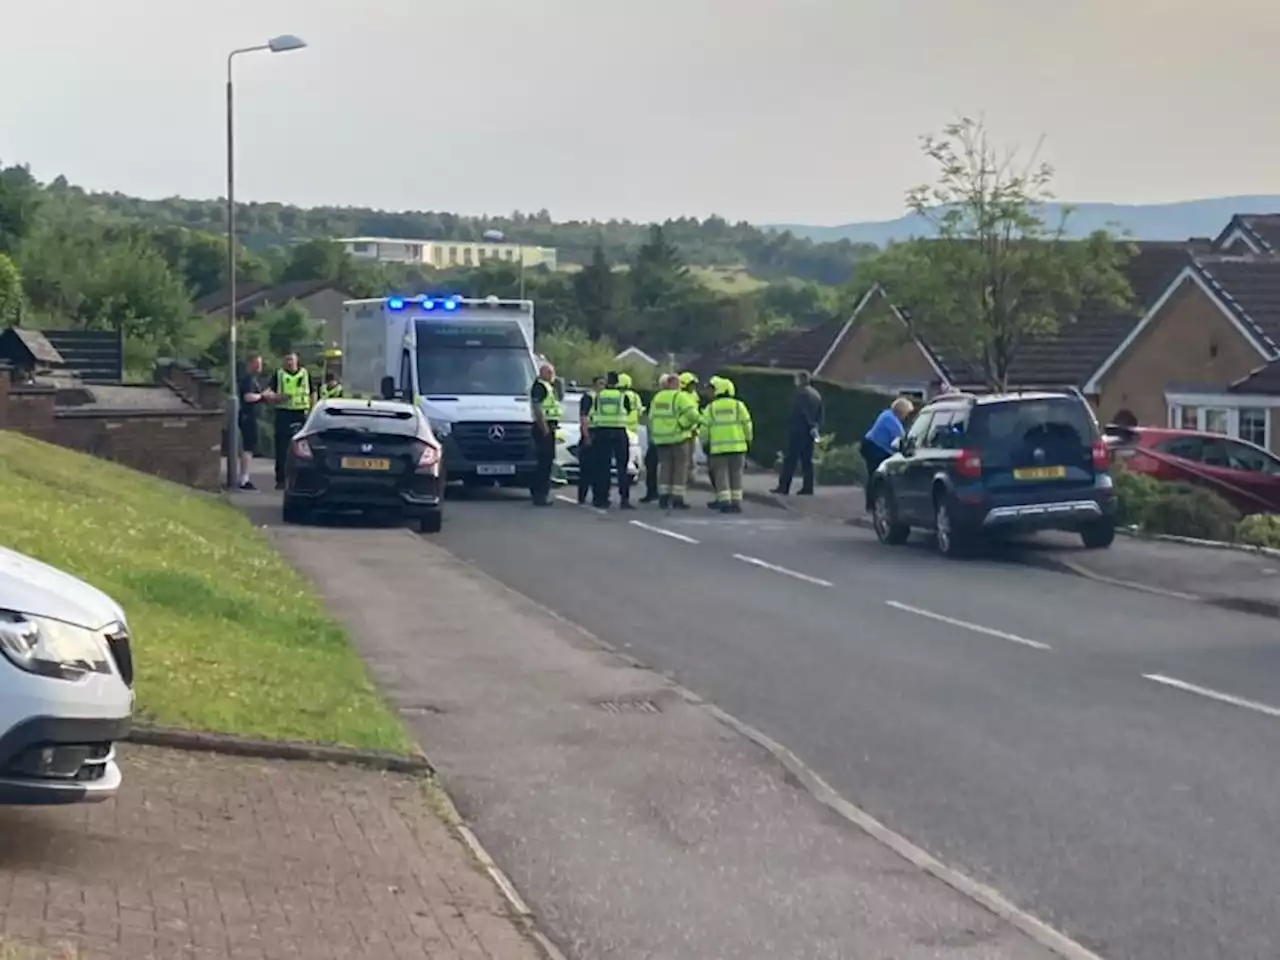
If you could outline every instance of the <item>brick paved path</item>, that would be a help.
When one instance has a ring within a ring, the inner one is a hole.
[[[534,960],[540,953],[515,929],[491,880],[432,812],[422,785],[409,778],[349,767],[247,760],[128,747],[123,752],[126,787],[116,802],[65,809],[0,808],[0,938],[52,947],[56,956],[119,960],[246,960],[366,958],[453,960]]]

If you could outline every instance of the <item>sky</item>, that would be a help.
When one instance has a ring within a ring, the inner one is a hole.
[[[996,143],[1030,150],[1043,137],[1042,156],[1057,168],[1056,194],[1069,200],[1144,203],[1280,191],[1280,113],[1275,106],[1273,53],[1280,41],[1278,0],[855,0],[37,0],[0,0],[0,163],[26,162],[43,181],[60,174],[83,186],[144,196],[225,197],[225,65],[227,52],[287,32],[306,39],[307,49],[285,54],[254,53],[235,59],[237,199],[486,213],[548,209],[556,219],[650,219],[716,213],[733,220],[826,224],[897,217],[907,188],[933,178],[918,141],[961,114],[982,115]]]

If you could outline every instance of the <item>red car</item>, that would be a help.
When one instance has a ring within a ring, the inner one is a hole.
[[[1255,444],[1221,435],[1168,428],[1109,426],[1105,429],[1105,438],[1116,463],[1127,469],[1164,481],[1188,482],[1211,489],[1245,514],[1280,512],[1280,459]]]

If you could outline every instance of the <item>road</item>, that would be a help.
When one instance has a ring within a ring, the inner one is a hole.
[[[1115,588],[1006,560],[944,561],[919,546],[883,548],[865,530],[816,523],[760,508],[739,519],[646,510],[605,515],[565,503],[540,511],[498,492],[450,502],[445,531],[435,542],[484,571],[682,683],[789,747],[854,803],[947,862],[1111,960],[1274,959],[1280,942],[1279,777],[1275,760],[1280,744],[1280,649],[1273,621]]]

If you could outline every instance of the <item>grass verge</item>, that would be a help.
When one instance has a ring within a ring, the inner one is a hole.
[[[5,532],[4,545],[74,574],[106,592],[124,607],[134,636],[139,718],[188,728],[275,739],[292,739],[403,751],[412,747],[403,729],[378,694],[342,628],[328,615],[309,584],[284,562],[246,518],[225,501],[6,431],[0,431],[0,526]]]

